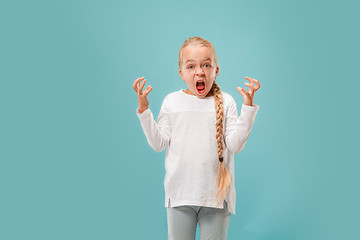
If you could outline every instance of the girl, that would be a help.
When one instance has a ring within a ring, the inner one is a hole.
[[[138,107],[136,111],[149,145],[156,151],[160,152],[166,148],[165,163],[166,172],[164,181],[165,193],[165,206],[167,210],[168,235],[170,239],[181,239],[186,240],[195,239],[197,223],[199,224],[201,239],[226,239],[231,213],[235,214],[236,193],[234,183],[234,153],[238,153],[243,149],[248,138],[260,106],[254,104],[254,94],[260,87],[259,81],[251,78],[245,77],[251,83],[245,83],[249,90],[237,87],[244,100],[239,118],[236,105],[232,96],[220,90],[219,86],[215,81],[219,71],[215,50],[212,44],[208,41],[199,37],[193,37],[186,40],[181,47],[179,53],[179,73],[188,88],[168,94],[163,101],[157,122],[156,123],[150,110],[147,96],[153,88],[149,86],[143,91],[146,81],[144,77],[135,80],[133,86],[138,98]]]

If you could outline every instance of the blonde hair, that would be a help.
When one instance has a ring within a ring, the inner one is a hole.
[[[226,168],[225,164],[223,161],[223,139],[222,141],[223,133],[223,117],[224,113],[223,106],[223,97],[219,85],[214,81],[213,85],[210,91],[210,95],[214,96],[215,103],[216,121],[216,137],[218,148],[218,155],[220,163],[217,179],[218,190],[216,196],[218,207],[222,201],[223,201],[227,194],[228,188],[231,182],[231,178],[230,174]],[[214,46],[208,40],[198,37],[191,37],[186,40],[181,47],[179,53],[179,60],[178,62],[180,70],[182,66],[182,52],[185,47],[189,45],[197,45],[207,47],[212,51],[215,63],[218,67],[218,63]]]
[[[182,65],[182,55],[183,49],[189,45],[193,45],[198,46],[207,47],[211,50],[213,54],[214,60],[217,66],[218,66],[218,63],[216,54],[214,46],[213,47],[212,43],[205,39],[198,37],[192,37],[185,40],[185,41],[182,45],[179,52],[178,64],[180,69],[181,69]]]

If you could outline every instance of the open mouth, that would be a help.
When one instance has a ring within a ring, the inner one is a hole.
[[[200,94],[204,94],[205,92],[205,82],[200,80],[201,81],[197,81],[196,84],[196,88],[198,93]]]

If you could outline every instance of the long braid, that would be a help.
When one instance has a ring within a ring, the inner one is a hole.
[[[217,130],[216,137],[218,145],[218,152],[219,160],[222,156],[223,148],[222,142],[223,128],[223,100],[221,92],[219,87],[216,82],[213,83],[214,87],[214,96],[215,100],[216,120],[216,124]]]
[[[218,155],[220,163],[217,179],[218,191],[216,196],[218,207],[224,199],[227,193],[228,189],[231,182],[231,177],[223,161],[223,144],[222,140],[223,132],[223,117],[224,113],[223,106],[223,99],[222,94],[220,88],[215,81],[212,88],[214,95],[216,115],[216,138],[218,146]]]

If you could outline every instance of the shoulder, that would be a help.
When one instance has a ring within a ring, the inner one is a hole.
[[[223,91],[221,91],[223,96],[223,102],[224,106],[226,106],[236,104],[236,103],[233,97],[229,94]]]
[[[171,105],[173,103],[179,101],[182,97],[183,99],[183,94],[180,92],[181,90],[173,92],[172,92],[166,95],[163,101],[163,105]]]
[[[225,116],[228,116],[226,115],[237,113],[237,105],[234,99],[231,95],[227,93],[222,91],[223,97],[223,107]]]
[[[170,93],[166,95],[165,99],[168,98],[169,99],[178,97],[182,96],[181,91],[182,90],[177,90],[179,91],[175,91]]]
[[[172,92],[166,95],[166,98],[165,96],[164,101],[170,101],[178,99],[183,97],[183,93],[182,95],[181,90],[173,92]]]

